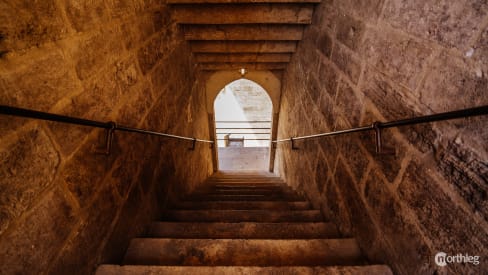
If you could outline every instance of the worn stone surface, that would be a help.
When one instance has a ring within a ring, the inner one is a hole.
[[[1,177],[0,186],[0,237],[5,231],[11,222],[15,220],[26,210],[30,208],[32,203],[36,200],[36,194],[41,192],[52,183],[60,161],[60,158],[45,132],[39,126],[26,131],[18,133],[18,137],[14,142],[6,140],[0,151],[0,179]]]
[[[365,74],[363,83],[363,88],[362,90],[366,97],[372,101],[386,119],[391,120],[395,120],[403,118],[408,118],[413,116],[414,112],[408,105],[410,92],[401,86],[392,82],[384,75],[373,70],[369,69]]]
[[[76,229],[76,238],[71,239],[60,252],[61,259],[56,262],[49,272],[59,274],[75,274],[82,270],[86,270],[90,267],[92,268],[97,259],[93,257],[93,253],[97,253],[105,238],[107,233],[111,230],[112,219],[106,218],[115,216],[118,207],[118,203],[111,188],[105,188],[99,193],[97,198],[87,206],[87,215],[82,215],[82,220]],[[80,259],[86,259],[86,261],[80,261]]]
[[[431,273],[433,268],[431,265],[429,268],[429,259],[432,253],[426,244],[419,230],[407,219],[403,209],[399,202],[392,194],[388,186],[388,182],[383,181],[381,176],[377,170],[370,173],[365,185],[364,196],[366,201],[377,221],[379,226],[382,230],[385,239],[389,242],[394,244],[393,248],[397,250],[396,253],[388,256],[395,257],[394,255],[401,255],[409,261],[419,263],[409,267],[410,269],[405,271],[412,273]],[[401,260],[393,258],[391,262],[401,262]]]
[[[83,80],[97,73],[102,66],[108,65],[115,61],[122,48],[122,45],[120,41],[121,35],[119,28],[113,28],[111,29],[106,29],[100,33],[96,33],[85,40],[80,41],[79,45],[73,49],[73,54],[77,60],[76,67],[76,71],[79,78]]]
[[[51,41],[55,41],[65,36],[68,31],[67,26],[63,23],[61,7],[54,1],[44,1],[35,3],[17,2],[6,2],[0,3],[0,21],[4,22],[0,28],[0,33],[2,37],[0,44],[0,51],[4,51],[8,52],[27,49]]]
[[[366,30],[365,24],[361,21],[353,18],[345,14],[340,14],[337,19],[336,38],[342,43],[348,47],[352,50],[356,51],[361,45],[362,40]]]
[[[337,92],[337,96],[335,102],[334,112],[336,117],[341,114],[348,112],[350,112],[350,115],[346,117],[346,118],[351,126],[355,127],[359,126],[359,123],[363,107],[363,103],[362,94],[357,94],[345,81],[341,81],[338,88]]]
[[[370,30],[367,35],[364,44],[364,54],[367,61],[378,70],[387,75],[395,82],[404,85],[413,90],[419,85],[422,76],[423,70],[426,66],[433,51],[429,46],[421,43],[411,38],[400,35],[394,32],[389,33],[384,30]]]
[[[328,33],[324,32],[320,32],[319,35],[317,42],[318,46],[318,48],[322,54],[323,54],[328,57],[330,57],[332,50],[332,46],[333,46],[331,37],[330,37]]]
[[[384,10],[383,19],[387,21],[393,26],[419,36],[423,38],[435,40],[445,45],[463,49],[467,46],[467,42],[476,34],[480,27],[480,23],[486,16],[488,9],[488,4],[484,1],[468,0],[458,1],[454,3],[450,1],[425,1],[419,0],[406,2],[397,0],[387,2]]]
[[[108,11],[107,11],[103,1],[99,0],[96,0],[89,3],[85,2],[81,2],[65,1],[65,6],[66,14],[73,28],[78,32],[87,31],[92,28],[98,24],[102,24],[108,21]]]
[[[375,139],[373,131],[334,137],[325,137],[300,142],[299,147],[307,150],[294,151],[284,145],[278,147],[275,167],[290,186],[302,191],[314,206],[320,206],[326,216],[335,222],[343,235],[354,235],[370,260],[388,263],[397,274],[430,273],[478,273],[485,267],[465,265],[453,265],[443,269],[434,264],[433,257],[437,251],[469,251],[473,254],[484,255],[487,243],[484,225],[487,219],[486,198],[487,125],[484,117],[445,121],[382,130],[382,141],[386,154],[377,155],[375,151]],[[486,25],[487,10],[485,1],[382,1],[345,0],[341,1],[323,1],[314,12],[312,27],[319,30],[317,36],[323,43],[299,44],[283,78],[281,110],[278,133],[278,139],[331,130],[340,130],[353,126],[367,126],[376,121],[389,121],[482,105],[486,105]],[[320,166],[322,157],[309,148],[314,146],[323,153],[328,165]],[[318,52],[319,66],[310,62],[313,51]],[[318,86],[303,85],[310,79],[318,79]],[[311,100],[317,89],[321,91],[320,101]]]
[[[444,52],[433,64],[433,70],[428,74],[424,84],[419,91],[419,96],[422,103],[428,106],[435,112],[442,112],[484,105],[488,105],[488,98],[485,96],[488,85],[488,75],[481,73],[479,69],[458,57],[450,57]],[[450,100],[456,98],[459,100]],[[438,96],[442,93],[442,97]],[[486,63],[484,66],[488,66]]]
[[[214,275],[235,274],[302,274],[306,275],[319,274],[328,274],[332,275],[347,274],[352,274],[365,275],[369,274],[388,275],[392,274],[390,269],[383,265],[359,266],[346,266],[342,267],[338,266],[330,267],[229,267],[231,266],[206,267],[176,266],[167,267],[161,266],[132,266],[102,265],[97,271],[96,275],[125,275],[141,273],[158,274],[164,275],[169,274],[192,274],[196,273],[204,275],[210,274]]]
[[[479,232],[485,232],[486,228],[476,222],[458,205],[446,194],[439,190],[435,180],[430,174],[432,168],[426,167],[420,167],[418,161],[412,161],[405,172],[405,176],[398,190],[400,197],[414,212],[425,232],[433,243],[435,251],[436,250],[454,254],[458,251],[471,251],[470,253],[474,255],[484,255],[486,252],[487,235]],[[464,273],[472,271],[480,271],[486,269],[486,263],[482,262],[479,266],[455,265],[452,267],[456,272]]]
[[[353,52],[352,52],[344,46],[336,43],[332,52],[331,60],[348,76],[353,83],[358,84],[359,78],[361,71],[361,62],[359,58],[355,56]]]
[[[9,274],[20,274],[24,273],[28,270],[34,273],[42,273],[48,268],[49,264],[57,254],[62,247],[65,238],[67,237],[75,223],[77,211],[70,203],[66,195],[60,189],[56,189],[47,193],[43,199],[36,205],[26,217],[19,221],[18,228],[7,235],[2,234],[1,238],[0,255],[0,259],[2,262],[2,273]]]
[[[158,214],[164,206],[170,189],[178,183],[185,188],[196,185],[205,179],[212,170],[209,147],[200,146],[193,153],[187,150],[189,144],[174,142],[166,147],[160,138],[116,131],[110,156],[95,153],[95,149],[105,144],[105,130],[50,122],[35,122],[31,120],[2,117],[0,140],[0,174],[0,260],[7,274],[40,273],[67,274],[91,274],[100,261],[117,258],[111,252],[127,243],[129,238],[140,234],[144,226]],[[167,7],[156,1],[92,1],[88,4],[69,1],[49,1],[28,4],[15,1],[11,3],[0,3],[0,21],[5,22],[0,28],[0,104],[26,108],[101,121],[113,121],[129,127],[149,127],[156,131],[175,129],[173,133],[208,138],[208,126],[205,119],[186,120],[187,117],[206,117],[205,102],[201,95],[191,97],[196,77],[188,46],[184,44],[182,35],[168,19]],[[159,38],[153,53],[146,58],[140,58],[139,51],[152,44],[153,38]],[[161,74],[148,74],[152,67],[171,68]],[[184,120],[180,116],[180,108],[185,110]],[[168,155],[172,158],[171,165],[166,165]],[[177,153],[173,155],[168,148],[174,149]]]
[[[58,49],[50,47],[45,52],[41,50],[35,49],[21,57],[2,60],[0,68],[2,82],[4,82],[4,86],[0,91],[0,100],[1,104],[19,107],[35,109],[41,111],[48,111],[60,100],[65,96],[73,92],[79,91],[81,87],[74,74],[69,68],[69,62]]]
[[[340,7],[343,12],[349,13],[366,21],[373,21],[377,20],[380,15],[385,1],[383,0],[345,0],[341,1],[338,1],[334,4]]]

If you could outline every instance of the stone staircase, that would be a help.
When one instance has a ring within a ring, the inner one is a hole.
[[[319,210],[312,209],[311,204],[298,195],[279,179],[271,174],[238,174],[221,172],[211,177],[205,185],[191,195],[173,203],[171,209],[164,214],[162,221],[153,223],[149,228],[147,237],[132,239],[122,265],[101,265],[97,270],[96,275],[135,274],[330,274],[391,274],[389,267],[382,265],[369,265],[363,257],[356,241],[352,238],[341,238],[334,223],[325,222]]]

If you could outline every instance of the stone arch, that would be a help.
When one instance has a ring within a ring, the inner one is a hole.
[[[223,88],[227,85],[239,79],[246,79],[254,82],[262,87],[268,94],[271,100],[273,107],[273,113],[276,114],[279,112],[279,107],[281,92],[281,82],[271,71],[253,71],[247,72],[243,78],[238,71],[218,71],[209,76],[206,82],[206,104],[208,113],[213,115],[214,100]]]

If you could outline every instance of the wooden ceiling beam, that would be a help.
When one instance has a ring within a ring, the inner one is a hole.
[[[250,25],[185,25],[184,28],[185,39],[188,40],[276,40],[297,41],[302,39],[303,31],[303,26],[299,25],[278,25],[256,24]]]
[[[218,41],[191,41],[191,48],[192,52],[199,53],[290,53],[295,52],[296,48],[296,41],[222,41]]]
[[[240,63],[244,62],[261,63],[274,63],[289,62],[291,58],[291,54],[287,53],[273,53],[259,54],[245,53],[225,54],[205,53],[201,53],[195,55],[196,62],[203,63],[210,63],[235,62]]]
[[[244,4],[267,3],[315,3],[317,4],[321,2],[321,0],[167,0],[167,4],[237,4],[235,3]]]
[[[254,24],[258,23],[281,24],[311,24],[313,9],[313,4],[251,4],[247,5],[231,4],[210,4],[208,5],[172,5],[172,17],[178,24]]]
[[[239,70],[244,67],[246,70],[281,70],[285,69],[288,63],[200,63],[199,68],[206,71],[227,70]]]

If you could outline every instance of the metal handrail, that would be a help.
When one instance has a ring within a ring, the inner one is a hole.
[[[182,136],[176,135],[157,132],[143,129],[135,128],[119,125],[114,122],[103,122],[68,116],[50,113],[15,107],[3,105],[0,105],[0,114],[17,116],[36,119],[58,122],[73,124],[78,125],[87,126],[106,129],[113,132],[114,130],[129,132],[151,135],[166,137],[191,141],[193,142],[214,143],[214,141]]]
[[[482,106],[435,114],[422,116],[387,122],[375,122],[371,125],[329,132],[304,136],[292,137],[285,139],[281,139],[273,140],[272,143],[292,142],[292,149],[296,149],[294,146],[294,141],[308,139],[352,133],[374,130],[376,134],[376,143],[377,147],[376,151],[379,153],[381,150],[381,129],[424,123],[446,120],[461,118],[484,115],[488,115],[488,105]]]

